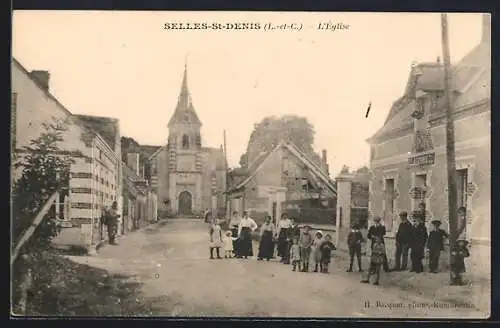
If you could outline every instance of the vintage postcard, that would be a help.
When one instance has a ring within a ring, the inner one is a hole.
[[[491,94],[491,15],[483,13],[223,12],[14,11],[11,71],[12,155],[11,316],[89,316],[293,318],[486,318],[490,316],[491,272],[490,152]]]

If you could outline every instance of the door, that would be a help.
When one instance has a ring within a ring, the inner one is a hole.
[[[185,215],[192,214],[192,196],[188,191],[184,191],[179,194],[179,206],[178,208],[179,214],[183,214]]]

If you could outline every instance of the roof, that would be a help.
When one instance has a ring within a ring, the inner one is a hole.
[[[197,115],[192,102],[188,87],[187,80],[187,66],[186,64],[184,71],[180,94],[179,93],[178,102],[176,108],[168,124],[170,126],[177,123],[181,123],[186,121],[186,118],[192,124],[202,124],[200,120]]]
[[[316,184],[319,182],[317,180],[327,187],[336,195],[336,188],[334,183],[326,173],[316,164],[303,152],[294,144],[290,142],[281,141],[277,146],[270,151],[266,153],[264,153],[263,158],[260,163],[250,174],[247,178],[231,189],[232,190],[237,190],[244,187],[258,172],[264,165],[266,161],[270,156],[273,153],[284,147],[305,165],[309,169],[312,174],[314,178],[312,182]]]
[[[108,143],[105,136],[100,133],[99,129],[96,129],[83,118],[84,115],[75,115],[54,96],[38,79],[34,78],[26,68],[16,59],[12,56],[12,63],[16,66],[45,94],[48,98],[55,102],[57,106],[65,112],[69,116],[74,119],[74,122],[88,131],[97,134],[102,137],[111,149],[116,151],[115,146],[115,141],[114,137],[112,143]],[[112,120],[116,120],[116,127],[118,132],[118,120],[115,118],[110,118],[108,117],[104,119]]]
[[[149,145],[140,145],[140,151],[143,156],[147,159],[151,158],[153,154],[157,153],[162,147],[163,146]]]
[[[145,194],[146,194],[149,188],[147,187],[145,179],[135,174],[132,169],[128,167],[125,163],[122,162],[122,167],[123,179],[125,180],[125,184],[129,190],[133,195],[137,196],[138,193]]]
[[[443,91],[444,85],[444,70],[443,65],[436,63],[421,63],[415,67],[423,74],[417,78],[412,70],[410,74],[405,94],[394,102],[384,124],[368,141],[375,140],[392,132],[405,129],[410,128],[413,123],[413,119],[411,115],[414,111],[416,107],[415,99],[411,96],[418,92],[422,93],[429,92],[438,92]],[[482,43],[473,48],[458,64],[452,66],[452,89],[456,94],[456,100],[458,103],[460,97],[467,93],[472,85],[478,81],[490,64],[488,60],[489,52],[489,45]],[[436,101],[435,112],[442,112],[444,104],[444,97],[439,97]]]
[[[116,151],[117,144],[116,143],[117,139],[116,138],[119,133],[119,123],[118,119],[114,118],[97,116],[84,115],[80,114],[73,115],[77,117],[82,121],[88,126],[99,133],[110,147],[112,149]]]

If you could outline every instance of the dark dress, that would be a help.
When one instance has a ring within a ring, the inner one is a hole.
[[[266,231],[268,230],[264,231],[261,237],[259,248],[258,258],[263,259],[268,259],[272,258],[274,251],[273,231]]]
[[[278,256],[279,256],[285,259],[288,259],[289,255],[289,248],[290,246],[289,241],[291,229],[289,228],[281,228],[279,233],[278,240]]]
[[[385,226],[381,225],[374,225],[369,228],[367,238],[371,240],[371,248],[373,251],[374,243],[374,238],[372,237],[376,236],[380,237],[381,241],[381,243],[385,248],[385,244],[384,237],[386,233],[386,229]],[[389,270],[387,257],[385,253],[384,254],[384,260],[382,264],[383,266],[384,271],[388,272]]]
[[[241,230],[241,235],[239,239],[238,244],[239,251],[238,255],[241,256],[247,257],[248,256],[253,256],[251,229],[248,227],[243,227]]]

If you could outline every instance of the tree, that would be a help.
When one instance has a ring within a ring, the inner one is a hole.
[[[340,173],[343,174],[348,174],[350,170],[348,166],[344,165],[343,166]]]
[[[265,118],[259,123],[255,124],[254,129],[251,134],[246,153],[240,158],[240,165],[253,161],[261,152],[266,152],[271,150],[278,145],[280,141],[291,141],[298,147],[316,160],[317,154],[315,154],[313,146],[315,131],[313,125],[304,117],[293,115],[287,115],[280,117],[270,116]]]
[[[13,164],[15,168],[23,168],[20,178],[14,182],[12,190],[12,248],[16,245],[22,234],[32,223],[37,214],[51,195],[61,187],[69,185],[70,166],[72,162],[69,152],[64,153],[59,149],[58,144],[63,141],[63,132],[67,130],[66,122],[54,120],[54,122],[43,125],[45,130],[38,138],[31,140],[30,145],[23,147],[26,154]],[[24,252],[34,253],[42,251],[49,247],[52,239],[59,231],[54,216],[49,212],[43,219],[32,237],[23,248]]]

